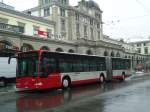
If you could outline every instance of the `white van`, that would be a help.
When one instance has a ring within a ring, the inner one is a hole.
[[[16,59],[13,58],[10,63],[9,65],[8,62],[9,57],[0,57],[0,86],[4,86],[8,83],[10,83],[15,82],[16,72],[16,62],[17,64]]]

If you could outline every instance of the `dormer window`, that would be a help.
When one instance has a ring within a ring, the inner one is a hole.
[[[95,13],[95,18],[99,18],[99,14],[97,13]]]
[[[101,28],[100,27],[100,23],[97,24],[97,29]]]
[[[27,14],[30,15],[31,15],[31,11],[28,11]]]
[[[60,11],[61,16],[64,17],[65,17],[65,9],[61,8]]]
[[[84,36],[87,36],[87,27],[88,26],[84,25]]]
[[[52,0],[42,0],[42,5],[49,4],[51,1]]]
[[[50,8],[45,8],[44,11],[44,15],[45,17],[50,15]]]
[[[77,13],[74,15],[76,16],[76,20],[79,21],[79,14]]]
[[[93,25],[94,23],[93,19],[90,19],[90,25]]]
[[[64,19],[61,19],[61,31],[65,31],[66,29],[66,24]]]
[[[66,5],[67,4],[67,0],[61,0],[61,4]]]

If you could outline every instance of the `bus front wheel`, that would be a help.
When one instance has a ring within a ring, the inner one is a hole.
[[[68,78],[64,78],[62,82],[62,85],[63,89],[69,88],[70,86],[70,80]]]

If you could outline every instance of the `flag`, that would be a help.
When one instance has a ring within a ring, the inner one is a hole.
[[[38,35],[41,37],[47,37],[48,36],[48,32],[44,31],[42,31],[38,30]]]

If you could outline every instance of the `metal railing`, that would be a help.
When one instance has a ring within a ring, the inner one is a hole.
[[[14,32],[19,33],[24,33],[24,27],[12,25],[7,24],[3,23],[0,23],[0,29],[3,30]]]
[[[57,40],[65,40],[65,36],[60,35],[58,34],[54,34],[48,33],[47,38]]]

